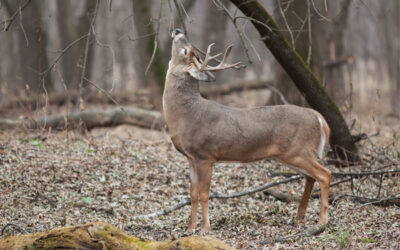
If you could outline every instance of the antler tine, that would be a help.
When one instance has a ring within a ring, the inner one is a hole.
[[[204,70],[210,71],[214,71],[226,69],[235,67],[241,64],[238,62],[234,64],[226,64],[227,57],[229,56],[232,48],[232,45],[230,45],[230,47],[229,45],[225,51],[222,61],[216,66],[215,67],[211,67],[209,66],[204,68]]]
[[[232,48],[232,45],[230,45],[230,47],[229,45],[225,51],[223,58],[223,59],[217,67],[219,66],[223,66],[226,62],[227,57],[229,56]]]
[[[212,43],[208,46],[205,58],[199,70],[202,71],[206,68],[209,61],[218,57],[223,53],[219,53],[213,56],[210,55],[212,46],[216,43]]]

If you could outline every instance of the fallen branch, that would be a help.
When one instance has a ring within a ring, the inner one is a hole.
[[[357,177],[371,175],[380,175],[385,174],[400,173],[400,170],[388,170],[386,171],[377,171],[359,172],[333,172],[332,175],[335,176],[348,176]],[[391,164],[389,165],[393,165],[395,164]]]
[[[20,127],[28,129],[37,129],[42,128],[63,129],[67,127],[73,128],[77,128],[81,119],[83,121],[88,129],[101,126],[113,126],[123,124],[129,124],[152,129],[160,130],[164,127],[165,122],[160,112],[131,107],[113,107],[106,109],[95,109],[83,111],[84,112],[76,111],[71,113],[66,117],[60,114],[47,116],[29,120],[20,120],[0,119],[0,128],[15,128]]]
[[[279,192],[281,191],[270,189],[272,190],[265,190],[263,193],[266,195],[272,196],[278,200],[286,202],[300,201],[302,197],[298,196],[291,195],[285,192]]]
[[[0,236],[3,236],[5,231],[8,227],[12,227],[11,226],[16,228],[21,232],[22,232],[26,234],[28,233],[25,229],[18,225],[11,223],[6,224],[4,227],[3,227],[1,231]]]
[[[0,239],[0,249],[12,249],[16,250],[29,249],[155,249],[183,249],[182,246],[186,249],[234,249],[221,241],[212,237],[202,237],[196,236],[184,237],[174,240],[158,241],[148,241],[130,236],[121,230],[105,222],[95,222],[88,224],[57,228],[44,232],[5,237]]]
[[[251,194],[258,192],[260,192],[272,187],[282,184],[294,181],[302,178],[302,176],[298,175],[296,176],[295,176],[278,181],[261,186],[247,191],[237,192],[239,193],[225,194],[221,194],[215,193],[211,195],[210,195],[209,199],[219,198],[220,199],[225,199],[234,198]]]
[[[320,234],[326,229],[325,225],[319,224],[319,223],[313,226],[312,226],[306,230],[304,232],[292,235],[290,235],[283,237],[277,237],[269,241],[263,242],[264,244],[279,243],[283,243],[290,239],[307,236],[312,236]]]
[[[252,194],[258,192],[260,192],[272,187],[300,179],[303,177],[298,175],[289,178],[278,181],[258,187],[247,191],[237,192],[238,193],[224,194],[214,193],[209,196],[209,199],[227,199],[239,197]],[[144,215],[142,215],[134,216],[133,219],[139,219],[150,218],[165,215],[171,212],[190,204],[190,200],[186,200],[173,206],[163,210],[156,212]]]
[[[395,205],[400,206],[400,196],[393,196],[381,198],[382,199],[371,198],[359,196],[349,194],[345,194],[337,197],[338,198],[345,197],[349,197],[358,202],[365,205],[361,206],[362,207],[367,205],[371,205],[382,206],[386,207],[391,205]]]

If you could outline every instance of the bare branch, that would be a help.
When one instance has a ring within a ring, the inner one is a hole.
[[[277,1],[278,3],[280,13],[283,19],[285,25],[290,36],[293,49],[295,50],[295,42],[293,34],[288,22],[285,15],[284,10],[283,10],[281,5],[281,1]],[[288,7],[289,5],[291,3],[288,3]]]
[[[181,6],[178,4],[177,0],[174,0],[174,4],[176,9],[178,13],[179,18],[181,21],[184,32],[186,37],[189,39],[189,35],[186,28],[185,20],[182,13]]]
[[[312,5],[314,9],[317,14],[317,15],[321,17],[321,20],[331,21],[330,19],[322,15],[316,7],[314,1],[315,0],[311,0]],[[327,11],[327,8],[326,9]]]
[[[266,82],[266,86],[271,90],[277,94],[278,94],[281,100],[284,104],[289,104],[289,103],[281,92],[277,89],[271,85],[267,83]]]
[[[222,8],[228,17],[232,22],[234,26],[245,49],[245,52],[249,63],[252,64],[252,62],[251,58],[249,54],[249,50],[242,33],[239,28],[236,22],[237,19],[233,16],[232,15],[224,4],[219,0],[213,0],[214,4],[218,7]]]
[[[28,6],[31,1],[32,0],[27,0],[23,5],[19,7],[17,11],[13,14],[11,18],[5,20],[0,24],[4,25],[4,31],[8,31],[11,26],[15,20],[18,15],[21,15],[22,11],[23,10]],[[8,23],[6,26],[7,21]]]
[[[85,77],[84,76],[84,80],[91,84],[93,86],[97,89],[103,93],[115,104],[119,106],[120,106],[121,110],[124,110],[118,102],[112,97],[110,93],[100,87],[96,84]]]
[[[157,52],[158,46],[158,41],[157,36],[154,36],[153,49],[153,51],[149,62],[145,70],[145,74],[146,76],[154,60],[155,56]],[[158,20],[156,28],[156,30],[155,34],[158,34],[160,29],[160,25],[162,14],[163,1],[160,1],[160,6],[159,11]]]

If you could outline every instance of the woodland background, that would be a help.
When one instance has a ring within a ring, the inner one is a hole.
[[[173,148],[162,120],[161,96],[170,56],[172,30],[178,27],[184,29],[191,43],[203,51],[214,42],[213,54],[223,51],[229,44],[234,44],[229,62],[241,61],[247,68],[239,70],[232,69],[216,73],[216,83],[201,83],[202,93],[205,97],[230,106],[245,107],[288,103],[309,106],[283,68],[279,65],[250,21],[231,1],[225,0],[97,0],[0,0],[0,243],[10,235],[45,231],[57,227],[105,221],[140,239],[164,241],[181,237],[187,226],[189,206],[175,207],[186,202],[189,196],[188,165],[185,158]],[[339,167],[330,154],[321,162],[333,172],[330,200],[330,222],[323,233],[315,236],[303,234],[308,228],[316,223],[319,206],[319,188],[315,186],[304,224],[292,224],[303,187],[302,179],[280,163],[268,160],[252,163],[217,163],[214,170],[211,190],[212,194],[237,193],[270,183],[278,183],[275,188],[230,199],[213,199],[210,203],[211,236],[216,237],[237,248],[256,249],[273,247],[294,248],[399,248],[400,190],[400,2],[396,0],[260,0],[261,4],[273,17],[289,43],[310,67],[341,111],[359,152],[359,161],[350,167]],[[175,209],[157,216],[145,216],[171,207]],[[45,126],[58,119],[58,126]],[[82,124],[82,111],[88,119]]]
[[[183,19],[191,42],[203,50],[212,42],[217,43],[213,51],[220,51],[228,44],[233,44],[232,60],[244,62],[248,67],[244,70],[219,73],[217,84],[254,80],[271,81],[288,99],[291,103],[304,104],[282,69],[277,64],[248,20],[239,18],[237,22],[244,35],[242,43],[229,17],[211,1],[117,1],[105,1],[96,6],[96,1],[32,1],[10,26],[7,21],[26,1],[5,1],[1,2],[0,14],[3,31],[0,36],[1,63],[0,68],[1,103],[12,97],[35,96],[45,93],[50,94],[78,90],[81,85],[84,93],[96,90],[85,78],[111,93],[139,90],[145,88],[153,89],[156,100],[160,97],[170,54],[170,33],[174,27],[182,27]],[[399,16],[399,3],[395,0],[381,2],[372,0],[354,1],[324,1],[320,0],[306,1],[260,1],[279,22],[286,37],[312,68],[342,111],[357,109],[400,115]],[[64,53],[60,61],[48,71],[65,48],[78,39],[82,39]],[[229,1],[223,2],[232,14],[237,9]],[[150,63],[155,41],[157,45],[155,60]],[[96,9],[96,16],[91,30],[91,20]],[[180,18],[175,3],[183,14]]]

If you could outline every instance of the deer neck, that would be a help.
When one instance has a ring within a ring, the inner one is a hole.
[[[186,121],[190,121],[195,120],[196,116],[201,109],[203,103],[199,90],[199,85],[198,80],[194,79],[188,75],[184,74],[184,76],[168,73],[163,96],[163,109],[164,117],[168,126],[171,136],[174,137],[174,135],[179,134],[180,128],[186,124]]]
[[[177,106],[173,108],[192,109],[192,106],[196,104],[202,98],[200,94],[199,85],[199,81],[186,74],[175,74],[169,71],[167,78],[163,96],[164,108],[168,108],[168,106]]]

